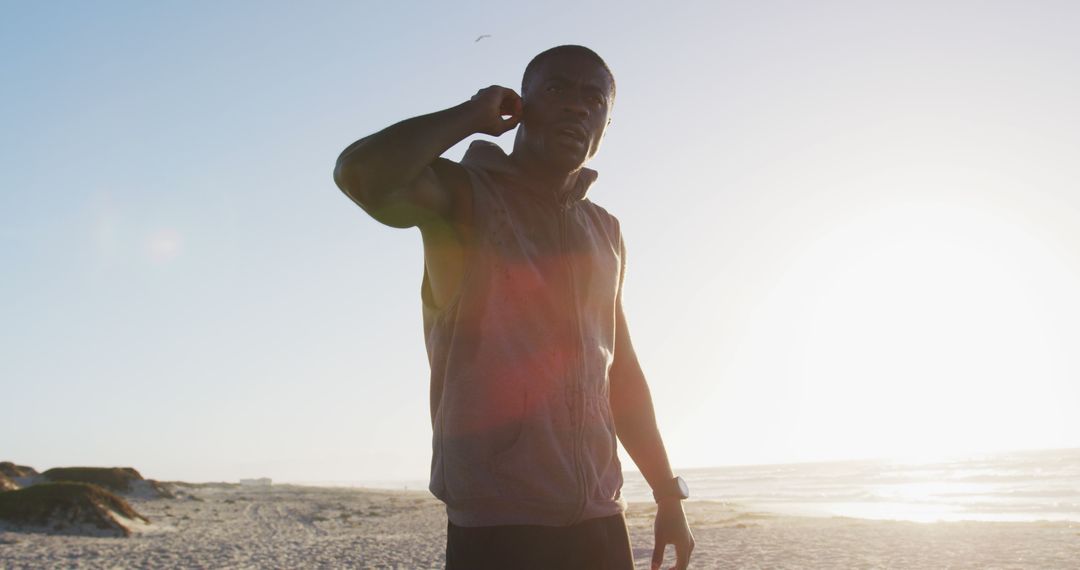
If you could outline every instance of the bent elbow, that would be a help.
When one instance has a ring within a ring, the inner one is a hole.
[[[350,166],[340,158],[335,165],[332,175],[335,185],[347,196],[359,205],[363,206],[367,201],[367,192],[364,191],[364,185],[357,174],[355,166]]]

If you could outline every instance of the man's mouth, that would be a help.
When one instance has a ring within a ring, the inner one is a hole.
[[[574,143],[578,145],[584,146],[587,139],[585,131],[583,128],[576,126],[569,125],[567,126],[563,126],[556,129],[556,135],[562,140],[566,140]]]

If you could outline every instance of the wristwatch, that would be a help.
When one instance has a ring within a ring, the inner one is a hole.
[[[659,502],[665,499],[673,499],[684,500],[689,498],[689,489],[684,479],[680,476],[677,476],[672,479],[662,484],[653,490],[654,501]]]

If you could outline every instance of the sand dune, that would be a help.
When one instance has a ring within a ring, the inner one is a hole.
[[[34,468],[0,461],[0,522],[5,528],[16,531],[91,536],[128,536],[148,525],[149,521],[130,506],[123,498],[153,499],[176,498],[171,486],[152,480],[146,480],[135,468],[69,467],[52,468],[40,474]]]
[[[7,529],[15,531],[88,536],[130,536],[133,530],[146,525],[149,521],[133,509],[125,500],[98,486],[82,483],[44,483],[23,489],[8,491],[0,494],[0,521]]]
[[[44,482],[79,482],[97,485],[112,492],[129,497],[148,498],[172,498],[173,494],[169,487],[154,480],[145,480],[136,469],[129,467],[114,467],[110,468],[96,467],[60,467],[46,470],[45,472],[23,479],[23,487]]]
[[[336,567],[421,569],[443,567],[446,520],[441,504],[424,492],[386,491],[284,486],[261,489],[214,485],[183,487],[188,498],[175,500],[130,499],[133,506],[153,521],[126,539],[44,535],[0,531],[0,543],[5,567],[26,568],[65,566],[77,559],[81,567],[243,567],[247,568]],[[723,504],[692,502],[685,506],[698,542],[691,568],[1067,568],[1080,559],[1080,523],[900,523],[837,518],[802,518],[774,516],[742,511]],[[633,504],[628,515],[637,568],[648,568],[651,546],[652,504]]]

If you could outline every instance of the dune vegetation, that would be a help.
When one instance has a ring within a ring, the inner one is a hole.
[[[0,473],[0,492],[7,491],[15,490],[19,488],[15,481],[14,481],[5,474]]]
[[[15,464],[9,461],[0,462],[0,474],[4,475],[11,479],[27,477],[38,475],[38,473],[34,468]]]
[[[139,514],[122,498],[96,485],[84,483],[59,482],[38,484],[30,487],[0,493],[0,520],[23,527],[27,526],[60,533],[109,535],[114,536],[129,536],[131,532],[127,523],[134,521],[149,522],[147,518]]]
[[[130,467],[124,468],[116,467],[110,468],[88,467],[59,467],[46,470],[40,475],[50,482],[74,482],[94,484],[114,492],[123,493],[130,491],[134,482],[144,480],[138,471]]]

